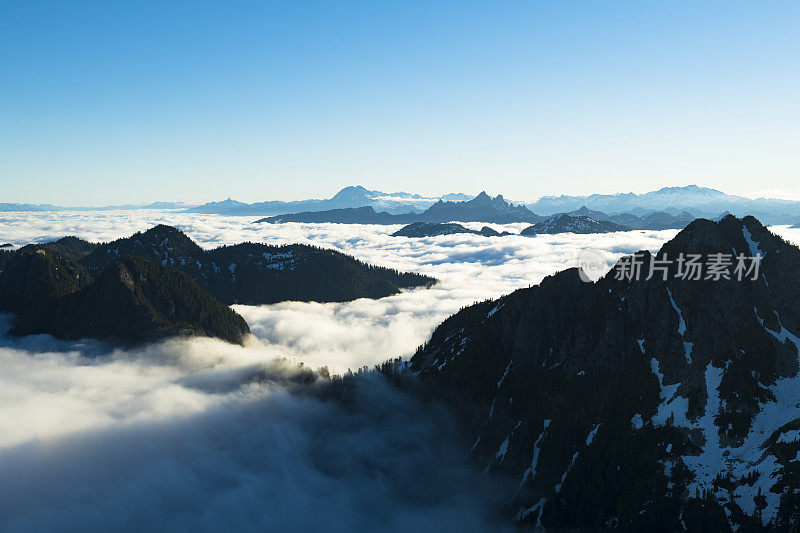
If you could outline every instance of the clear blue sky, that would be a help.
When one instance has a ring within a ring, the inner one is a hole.
[[[38,1],[0,1],[0,201],[100,204],[162,200],[207,201],[232,197],[244,201],[325,197],[347,184],[432,194],[486,190],[518,199],[534,199],[542,194],[636,191],[693,183],[739,192],[774,190],[800,194],[800,2],[790,1],[473,2],[413,1],[325,2]]]

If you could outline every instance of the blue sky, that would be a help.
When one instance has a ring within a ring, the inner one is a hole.
[[[347,184],[432,194],[486,190],[517,199],[533,199],[544,194],[640,191],[692,182],[733,192],[800,196],[800,5],[796,2],[342,2],[97,2],[0,2],[0,201],[100,204],[162,200],[207,201],[232,197],[244,201],[325,197]]]

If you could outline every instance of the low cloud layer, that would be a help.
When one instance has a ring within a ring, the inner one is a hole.
[[[27,339],[24,345],[5,339],[0,350],[0,517],[0,530],[11,531],[98,530],[131,531],[290,531],[441,530],[445,525],[470,532],[496,529],[497,490],[469,464],[445,413],[392,390],[375,374],[360,382],[346,407],[303,391],[310,385],[289,387],[297,378],[298,368],[284,361],[253,358],[249,350],[210,340],[172,340],[133,350],[108,352],[100,343],[62,343],[39,337]]]
[[[385,531],[499,530],[493,512],[508,498],[470,466],[446,414],[390,389],[376,375],[360,383],[347,407],[320,399],[302,384],[298,363],[341,371],[412,354],[441,320],[466,305],[539,282],[544,276],[573,265],[589,249],[609,266],[621,255],[643,249],[656,249],[676,231],[491,238],[463,235],[416,239],[390,237],[396,227],[292,224],[252,226],[249,219],[144,211],[112,213],[3,214],[0,241],[21,244],[75,235],[92,240],[110,240],[163,222],[177,226],[206,248],[248,240],[275,244],[299,242],[335,248],[375,264],[430,274],[442,281],[432,289],[408,291],[388,298],[335,304],[289,302],[267,306],[236,306],[255,334],[244,348],[212,339],[170,340],[124,351],[94,341],[64,342],[45,336],[0,339],[0,529],[11,531],[96,530]],[[799,242],[800,230],[779,229],[784,238]],[[12,317],[0,315],[0,331],[6,330]],[[520,225],[495,228],[519,231]]]
[[[409,355],[426,340],[435,326],[461,307],[489,298],[495,298],[519,288],[538,283],[545,276],[576,264],[582,252],[592,249],[609,267],[621,255],[643,249],[656,249],[676,231],[627,232],[604,235],[568,235],[489,238],[472,235],[456,235],[426,238],[390,237],[399,226],[321,224],[253,224],[250,218],[140,210],[136,211],[83,213],[4,213],[1,239],[18,244],[52,239],[71,234],[93,241],[107,241],[163,223],[177,226],[205,248],[247,241],[273,244],[302,243],[334,248],[374,264],[429,274],[441,281],[430,290],[416,290],[376,301],[362,300],[341,304],[324,304],[291,302],[268,306],[236,306],[236,310],[246,318],[253,332],[268,351],[317,367],[326,365],[335,371],[375,364],[391,357]],[[517,232],[526,224],[493,225],[496,229]],[[478,230],[481,223],[465,224]]]

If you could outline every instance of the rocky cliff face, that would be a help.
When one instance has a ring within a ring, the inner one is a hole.
[[[481,192],[478,196],[471,200],[460,202],[439,201],[418,216],[417,220],[429,222],[467,221],[477,221],[499,223],[526,222],[535,223],[541,221],[543,217],[538,216],[522,205],[514,205],[509,203],[500,195],[492,199],[486,192]]]
[[[559,528],[623,527],[639,530],[721,530],[790,525],[800,506],[800,377],[798,373],[800,318],[800,250],[772,234],[751,216],[742,220],[729,216],[718,223],[697,219],[653,256],[646,252],[635,256],[644,275],[639,280],[621,276],[616,268],[596,283],[583,283],[576,268],[547,278],[540,285],[464,309],[439,326],[428,343],[415,354],[410,365],[433,393],[447,398],[464,414],[475,437],[471,452],[484,469],[509,478],[514,486],[511,517],[521,523]],[[729,254],[735,256],[764,255],[756,279],[680,279],[676,261],[680,254]],[[655,275],[646,279],[652,264]]]

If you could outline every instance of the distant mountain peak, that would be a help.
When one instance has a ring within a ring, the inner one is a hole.
[[[333,196],[333,200],[343,201],[364,200],[368,200],[373,196],[380,194],[380,191],[371,191],[360,185],[353,186],[346,186]]]
[[[699,186],[695,184],[684,186],[664,187],[655,192],[660,193],[699,193],[711,195],[724,195],[726,194],[718,190]]]
[[[632,193],[602,194],[594,194],[583,196],[544,196],[535,202],[526,204],[533,212],[543,215],[548,215],[560,212],[573,212],[584,207],[590,210],[614,216],[628,213],[643,217],[653,212],[662,212],[682,216],[682,212],[687,212],[694,217],[717,218],[721,212],[729,212],[740,217],[751,215],[757,216],[762,222],[769,225],[782,224],[795,224],[800,217],[800,202],[767,198],[753,199],[725,193],[716,189],[693,184],[684,186],[670,186],[640,194]]]

